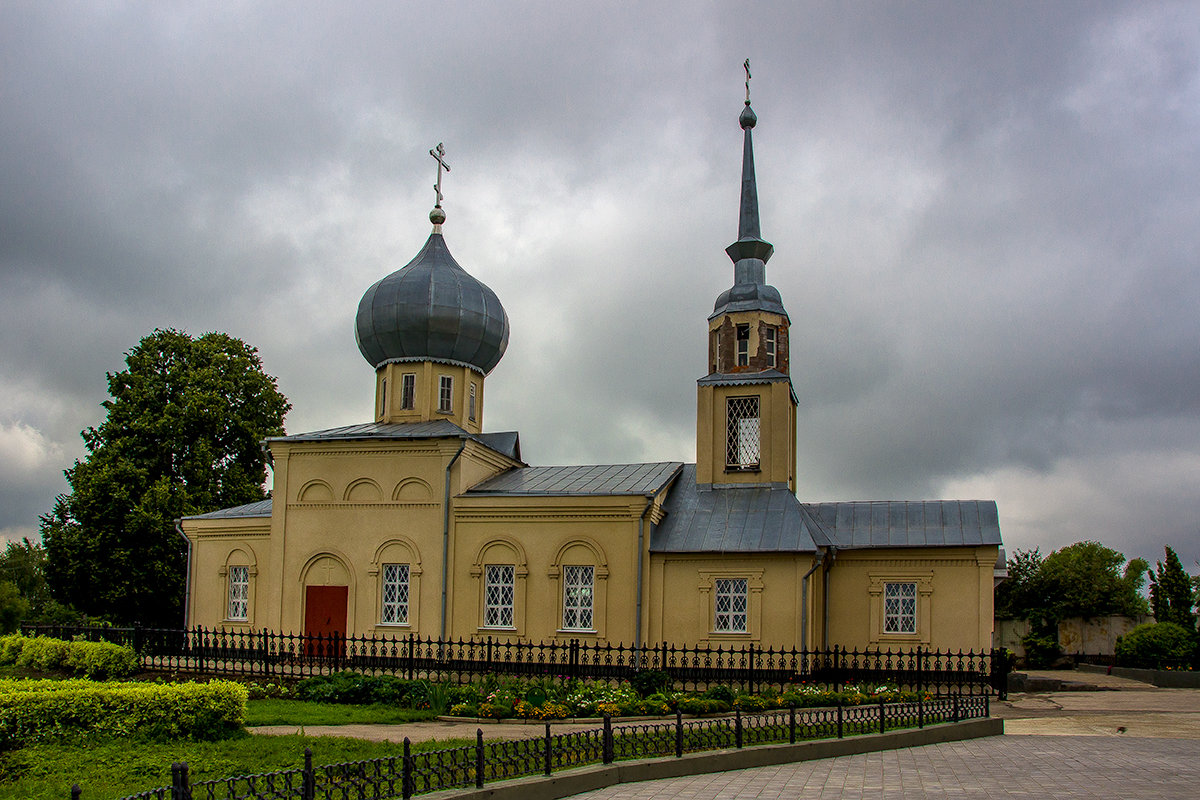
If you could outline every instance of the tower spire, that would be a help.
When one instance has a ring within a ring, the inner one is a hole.
[[[750,269],[745,277],[752,280],[743,280],[742,269],[738,269],[737,283],[762,283],[765,278],[765,264],[773,252],[773,246],[761,238],[760,222],[751,132],[758,120],[750,104],[750,83],[751,75],[748,57],[743,64],[746,74],[746,93],[745,106],[739,117],[739,123],[744,132],[743,160],[738,235],[738,240],[725,250],[735,265],[742,266],[740,262],[751,260],[759,261],[758,270]]]

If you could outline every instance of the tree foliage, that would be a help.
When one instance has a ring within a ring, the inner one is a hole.
[[[1189,631],[1195,631],[1196,625],[1192,612],[1194,593],[1192,578],[1185,572],[1177,555],[1168,545],[1165,549],[1165,563],[1161,561],[1157,562],[1157,571],[1150,571],[1150,596],[1153,613],[1157,622],[1171,622]]]
[[[1148,565],[1144,559],[1136,558],[1127,562],[1123,554],[1094,541],[1083,541],[1054,551],[1043,559],[1036,548],[1030,551],[1017,551],[1009,561],[1009,577],[996,591],[996,615],[1000,617],[1026,619],[1043,629],[1055,628],[1060,620],[1075,617],[1087,618],[1111,615],[1135,616],[1147,613],[1148,607],[1141,593]]]
[[[41,518],[41,533],[48,557],[47,578],[54,597],[86,614],[122,622],[179,625],[183,598],[186,544],[174,529],[175,518],[261,500],[265,475],[261,439],[283,433],[283,417],[291,406],[262,367],[256,350],[241,340],[216,332],[193,338],[182,331],[154,330],[126,355],[126,370],[106,375],[111,399],[102,403],[108,416],[99,426],[82,431],[88,455],[65,472],[70,492],[57,498],[52,511]]]

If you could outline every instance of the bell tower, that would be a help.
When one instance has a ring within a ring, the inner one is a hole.
[[[744,139],[738,239],[725,250],[734,264],[734,285],[719,296],[708,320],[708,375],[698,380],[697,447],[697,483],[704,485],[784,484],[795,492],[797,400],[790,376],[789,351],[789,318],[776,288],[766,283],[765,266],[773,253],[773,246],[761,237],[751,131],[758,120],[750,105],[749,64],[746,60],[746,104],[739,117]]]

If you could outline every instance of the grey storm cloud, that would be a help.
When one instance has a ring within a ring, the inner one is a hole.
[[[101,419],[106,372],[121,369],[124,352],[155,327],[226,331],[255,345],[293,403],[291,432],[363,421],[371,412],[373,376],[355,348],[351,321],[363,290],[413,257],[427,234],[434,174],[428,148],[446,142],[446,239],[457,260],[499,294],[513,323],[509,352],[488,381],[488,428],[520,430],[531,463],[689,459],[695,454],[695,379],[704,373],[705,319],[733,272],[722,250],[736,234],[743,58],[751,56],[763,235],[777,246],[767,272],[791,314],[802,499],[996,498],[1007,546],[1052,549],[1086,537],[1152,559],[1171,543],[1188,563],[1200,558],[1200,224],[1200,12],[1192,3],[924,3],[588,4],[16,3],[0,7],[0,534],[32,534],[82,447],[78,432]]]

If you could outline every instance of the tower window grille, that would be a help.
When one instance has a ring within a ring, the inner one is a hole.
[[[917,586],[915,582],[885,583],[884,605],[884,633],[916,633],[916,608]]]
[[[748,582],[746,578],[722,578],[715,581],[715,589],[714,630],[718,632],[737,633],[747,632],[747,612]]]
[[[514,585],[515,567],[511,565],[487,565],[485,573],[485,594],[484,627],[514,627]]]
[[[727,467],[731,469],[754,469],[759,466],[760,456],[760,402],[758,397],[736,397],[727,399]]]
[[[593,630],[594,566],[565,566],[563,570],[564,586],[563,609],[563,630]]]
[[[383,575],[381,616],[380,621],[385,624],[407,624],[409,613],[409,588],[410,568],[408,564],[383,564]]]

